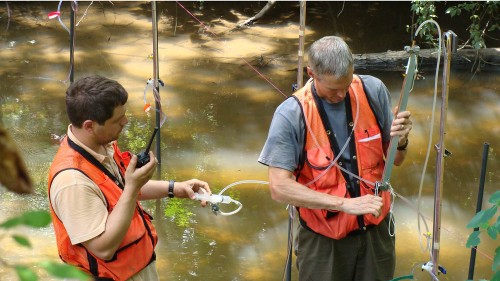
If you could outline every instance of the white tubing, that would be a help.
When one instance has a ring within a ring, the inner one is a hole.
[[[312,180],[304,185],[308,186],[315,182],[322,177],[334,166],[336,166],[340,168],[347,173],[356,178],[363,181],[367,181],[366,180],[346,170],[341,168],[337,163],[338,160],[343,153],[344,151],[347,147],[353,134],[357,124],[359,115],[359,102],[358,97],[356,91],[354,91],[354,92],[356,99],[356,107],[357,105],[356,115],[352,129],[350,134],[339,153],[331,163],[325,170]],[[314,135],[309,126],[307,127],[313,137],[314,137]]]
[[[229,196],[222,195],[226,190],[236,185],[241,184],[247,183],[262,184],[270,184],[266,181],[254,180],[244,180],[235,182],[225,187],[217,194],[206,194],[194,193],[197,200],[209,202],[213,204],[217,204],[222,203],[227,204],[234,203],[239,207],[233,211],[229,212],[223,212],[219,210],[219,214],[223,216],[228,216],[233,215],[239,212],[243,208],[242,204],[238,201],[233,199]]]
[[[415,33],[415,38],[423,26],[428,23],[432,23],[437,26],[439,36],[438,39],[439,44],[437,62],[435,76],[434,94],[433,101],[431,117],[430,126],[429,138],[427,150],[421,177],[420,182],[418,195],[417,200],[417,213],[420,213],[421,202],[421,198],[426,169],[429,159],[432,141],[433,130],[435,111],[436,102],[437,98],[437,93],[438,77],[440,65],[440,61],[442,50],[441,51],[442,37],[441,30],[439,25],[436,21],[432,20],[427,20],[422,23],[417,29]],[[419,241],[422,252],[427,249],[423,249],[421,236],[419,234]],[[420,224],[420,217],[418,217],[418,232],[420,233],[421,229]]]

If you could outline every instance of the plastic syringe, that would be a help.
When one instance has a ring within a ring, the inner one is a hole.
[[[227,196],[215,194],[211,194],[205,193],[203,194],[195,193],[196,200],[205,201],[215,204],[220,203],[228,204],[232,202],[234,202],[233,201],[230,196]]]

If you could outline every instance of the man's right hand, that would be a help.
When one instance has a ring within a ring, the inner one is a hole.
[[[381,197],[372,195],[366,195],[361,197],[351,198],[344,198],[342,205],[337,210],[350,214],[357,215],[372,214],[377,217],[380,216],[382,210],[383,202]]]
[[[155,155],[150,150],[149,155],[151,160],[147,164],[140,168],[136,169],[136,165],[138,159],[136,155],[133,155],[125,173],[125,189],[132,188],[137,194],[144,184],[145,184],[150,180],[155,171],[157,163]]]

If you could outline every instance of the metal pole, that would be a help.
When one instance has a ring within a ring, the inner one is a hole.
[[[158,48],[158,30],[157,17],[156,2],[152,1],[152,21],[153,43],[153,85],[159,96],[159,71]],[[161,142],[161,130],[156,136],[156,145],[155,143],[156,151],[156,157],[158,161],[156,175],[157,179],[160,180],[161,178],[161,150],[160,146]],[[160,120],[161,118],[159,110],[156,110],[156,118],[155,123],[157,128],[160,128]],[[156,215],[159,215],[161,201],[159,198],[156,202]],[[161,108],[159,101],[155,98],[155,108],[157,109]]]
[[[157,18],[156,1],[152,1],[152,19],[153,41],[153,75],[154,77],[153,82],[153,86],[159,94],[159,71],[158,48],[158,31]],[[158,161],[157,170],[157,177],[160,178],[161,166],[161,153],[160,146],[161,134],[156,134],[156,152]],[[156,116],[155,114],[156,120],[156,127],[160,128],[160,111],[156,109]],[[155,99],[155,105],[157,109],[161,107],[158,100]]]
[[[483,196],[487,162],[489,149],[489,144],[484,142],[483,149],[482,163],[479,184],[479,188],[476,209],[476,214],[481,211],[482,207]],[[468,276],[468,280],[473,280],[475,263],[476,257],[476,247],[471,247],[471,255],[470,259]],[[473,231],[479,231],[479,227],[475,227]]]
[[[302,88],[303,84],[303,68],[304,46],[305,25],[306,9],[306,1],[302,0],[304,1],[300,1],[300,17],[299,38],[298,63],[297,82],[297,89],[298,89]]]
[[[398,106],[398,112],[404,111],[406,110],[410,92],[413,88],[415,78],[417,74],[417,57],[421,48],[413,43],[412,47],[408,46],[405,46],[404,50],[410,54],[407,65],[406,74],[404,79],[399,101]],[[390,180],[391,176],[398,144],[399,140],[399,136],[393,136],[390,141],[389,147],[387,151],[386,164],[383,173],[382,178],[380,182],[376,182],[375,187],[375,194],[378,195],[379,190],[384,191],[388,190],[390,186]]]
[[[303,87],[303,68],[304,46],[305,25],[306,9],[306,0],[300,0],[300,11],[299,34],[299,43],[298,58],[297,81],[297,87],[294,91]],[[288,226],[288,246],[287,257],[285,281],[290,281],[292,273],[293,245],[293,218],[292,214],[294,209],[290,209],[289,213]],[[289,206],[289,208],[294,208],[293,206]]]
[[[290,281],[291,279],[291,273],[293,254],[293,236],[292,238],[293,219],[291,215],[289,213],[288,233],[288,251],[287,255],[288,255],[286,266],[286,274],[285,279],[286,281]],[[294,208],[293,206],[289,206],[289,208]],[[294,210],[290,210],[291,213]]]
[[[447,113],[448,101],[449,79],[452,48],[452,44],[455,38],[453,31],[449,31],[444,34],[445,39],[445,48],[444,65],[442,81],[442,98],[441,109],[440,132],[440,137],[439,142],[436,146],[437,151],[435,187],[434,202],[433,236],[432,253],[432,273],[436,276],[438,275],[440,242],[441,216],[441,209],[443,186],[444,163],[445,151],[445,141],[446,129],[445,129]]]
[[[70,22],[70,69],[69,80],[71,84],[74,82],[74,54],[75,34],[75,28],[76,22],[75,11],[77,8],[76,4],[73,2],[71,3]]]

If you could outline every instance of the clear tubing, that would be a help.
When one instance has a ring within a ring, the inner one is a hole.
[[[70,33],[70,31],[67,27],[62,21],[60,15],[59,13],[58,19],[59,22],[68,33]],[[59,3],[57,12],[58,11],[60,14],[60,11],[61,5],[63,1],[61,0]]]
[[[228,196],[224,196],[222,195],[225,191],[234,186],[240,184],[248,183],[261,184],[270,184],[266,181],[254,180],[244,180],[232,183],[225,187],[216,195],[200,194],[195,193],[196,199],[199,200],[204,200],[215,204],[222,203],[226,204],[233,203],[239,206],[234,211],[228,212],[223,212],[219,210],[219,214],[226,216],[234,215],[241,210],[243,206],[239,201],[235,200]]]
[[[248,183],[263,184],[268,184],[270,183],[266,181],[254,180],[240,180],[242,181],[235,182],[231,184],[230,184],[222,189],[218,194],[221,195],[228,189],[236,185]]]
[[[78,22],[76,25],[77,26],[79,26],[80,22],[85,18],[90,7],[93,3],[95,1],[91,1],[91,2],[87,8],[86,9],[83,15],[82,16],[82,17]],[[76,1],[75,2],[76,4]]]
[[[430,124],[429,138],[427,150],[421,177],[420,182],[418,195],[417,200],[417,211],[420,215],[421,198],[423,187],[423,183],[425,178],[425,174],[430,154],[431,146],[433,135],[433,127],[434,123],[435,111],[437,96],[438,77],[439,73],[440,65],[440,61],[442,50],[441,51],[442,43],[442,39],[441,30],[439,24],[435,21],[431,19],[423,22],[417,29],[415,33],[415,38],[423,26],[428,23],[431,23],[437,26],[439,36],[438,39],[438,52],[436,68],[435,77],[434,93],[432,109]],[[427,251],[422,246],[422,240],[419,235],[419,241],[422,252]],[[420,222],[420,218],[417,220],[418,224],[418,232],[421,232]]]
[[[150,105],[150,107],[155,109],[156,113],[159,113],[160,117],[159,127],[161,128],[164,124],[166,121],[166,115],[161,107],[161,98],[159,92],[153,84],[155,82],[151,79],[150,79],[146,82],[146,86],[144,90],[143,97],[144,104],[147,105],[147,97],[146,99],[147,92],[150,86],[152,86],[154,99],[155,99],[155,105],[159,105],[155,107],[154,107]],[[163,86],[161,83],[159,84]]]
[[[367,181],[363,179],[346,170],[341,168],[340,166],[336,164],[338,160],[343,153],[347,147],[353,134],[357,124],[359,116],[359,102],[358,97],[356,92],[354,91],[355,96],[356,100],[356,115],[352,129],[350,134],[342,148],[339,153],[331,163],[325,170],[312,180],[306,184],[304,185],[308,186],[312,184],[325,175],[334,165],[340,168],[352,176],[366,182]],[[313,137],[314,137],[314,135],[306,120],[307,127]]]

